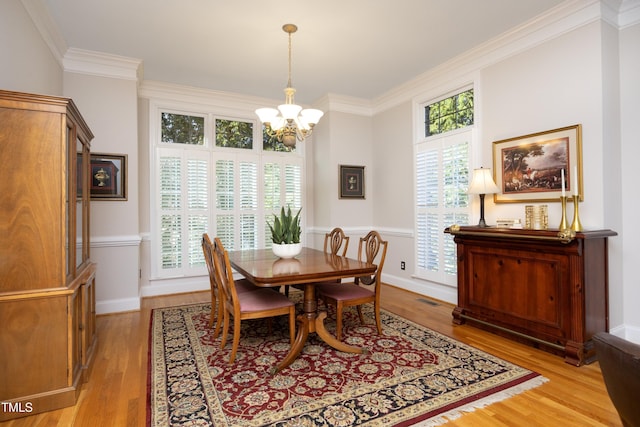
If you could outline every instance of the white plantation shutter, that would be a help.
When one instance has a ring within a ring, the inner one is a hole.
[[[153,167],[152,194],[152,278],[172,278],[207,275],[201,244],[202,234],[207,233],[212,237],[220,237],[227,250],[235,250],[271,247],[271,235],[266,220],[272,221],[272,213],[279,213],[281,206],[288,206],[297,211],[303,204],[304,172],[303,149],[292,152],[262,151],[262,144],[253,144],[253,148],[238,147],[237,145],[212,144],[216,137],[215,131],[223,131],[212,125],[219,122],[213,114],[187,112],[185,116],[204,117],[204,124],[200,120],[202,143],[196,144],[157,140],[152,148]],[[168,125],[163,128],[158,115],[149,119],[162,130],[157,135],[171,131]],[[261,126],[253,126],[254,140],[261,138]],[[243,129],[251,129],[252,121],[239,121]],[[185,127],[184,122],[170,124]],[[231,128],[237,123],[227,120]],[[176,116],[183,116],[175,111]]]
[[[235,218],[234,214],[235,206],[235,191],[234,187],[235,179],[235,164],[233,160],[227,160],[219,159],[215,161],[215,195],[216,199],[215,214],[215,235],[219,237],[225,247],[230,250],[235,247]]]
[[[186,195],[187,199],[188,229],[188,252],[189,266],[192,267],[205,265],[204,257],[201,245],[202,234],[208,231],[209,205],[208,201],[209,163],[207,158],[189,159],[187,162],[187,190]]]
[[[258,162],[256,156],[249,156],[237,154],[216,154],[215,168],[216,172],[216,206],[215,210],[216,220],[216,234],[221,240],[227,250],[239,250],[259,247],[258,242],[259,231],[258,226],[261,217],[258,187],[259,189]]]
[[[263,168],[264,179],[263,182],[264,200],[265,200],[264,210],[266,217],[264,224],[265,247],[271,247],[272,243],[270,229],[267,223],[273,224],[273,215],[279,215],[281,207],[290,207],[294,215],[302,206],[302,190],[303,186],[302,165],[302,159],[288,156],[269,156],[265,161]]]
[[[180,156],[160,157],[160,209],[161,213],[160,218],[160,233],[161,269],[173,269],[182,267],[182,232],[181,188],[182,182],[181,178],[182,170],[182,159]]]
[[[467,225],[469,221],[469,198],[466,192],[469,184],[469,154],[472,131],[468,131],[452,134],[443,134],[421,142],[416,145],[415,164],[416,178],[416,226],[416,274],[428,280],[455,286],[457,269],[455,247],[451,236],[444,233],[444,229],[453,224]]]
[[[182,274],[192,268],[201,268],[205,265],[200,243],[203,234],[208,228],[209,213],[208,192],[207,185],[209,173],[208,154],[201,151],[169,149],[159,149],[158,181],[159,185],[158,194],[159,228],[158,233],[160,237],[159,254],[159,269],[165,273]]]
[[[426,146],[422,146],[423,151],[418,152],[416,158],[416,229],[417,233],[416,246],[417,266],[419,270],[437,272],[439,268],[439,246],[431,244],[438,230],[438,217],[431,212],[438,206],[439,183],[438,176],[439,167],[438,162],[439,158],[437,149]]]
[[[258,198],[258,166],[256,162],[240,161],[239,185],[240,187],[239,194],[240,198],[239,215],[239,247],[236,249],[252,249],[258,247],[258,211],[259,207]]]
[[[302,192],[301,188],[302,184],[302,170],[301,165],[285,164],[285,171],[284,181],[285,187],[285,197],[284,206],[290,206],[292,210],[297,212],[302,206]]]
[[[281,204],[281,192],[280,165],[277,163],[265,163],[263,169],[264,183],[263,187],[264,197],[264,208],[266,212],[275,212]]]
[[[270,229],[268,225],[269,223],[273,224],[273,214],[276,213],[281,205],[281,181],[280,164],[278,163],[266,162],[263,167],[263,181],[264,203],[265,221],[263,226],[265,239],[264,238],[265,247],[271,247],[272,243]]]

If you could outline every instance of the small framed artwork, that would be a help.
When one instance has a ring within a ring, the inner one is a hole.
[[[579,200],[583,200],[581,131],[581,124],[493,142],[493,162],[495,181],[501,192],[494,194],[494,203],[545,202],[559,202],[563,193],[567,196],[579,195]]]
[[[127,155],[91,153],[90,160],[90,196],[92,200],[127,200],[127,192],[126,169]]]
[[[340,185],[339,190],[339,198],[360,199],[365,199],[364,178],[364,166],[355,166],[339,165],[339,181]]]

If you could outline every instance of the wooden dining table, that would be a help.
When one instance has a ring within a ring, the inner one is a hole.
[[[354,353],[368,353],[366,349],[349,345],[337,339],[325,329],[324,320],[327,314],[324,310],[319,313],[315,288],[316,283],[354,277],[371,275],[375,273],[377,265],[341,256],[329,254],[319,250],[304,247],[299,255],[290,259],[281,259],[274,255],[271,249],[229,251],[229,259],[234,269],[254,284],[261,287],[275,287],[297,285],[304,285],[304,293],[302,305],[303,312],[297,318],[298,326],[295,341],[289,352],[281,362],[271,370],[272,375],[291,364],[298,356],[306,343],[309,333],[315,333],[325,342],[340,351]]]

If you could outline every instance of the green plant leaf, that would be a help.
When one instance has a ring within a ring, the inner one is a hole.
[[[285,207],[283,206],[280,211],[280,216],[274,214],[274,218],[273,225],[268,222],[267,223],[270,229],[272,236],[272,242],[278,244],[283,244],[300,243],[301,230],[300,225],[300,217],[301,209],[293,216],[289,205],[285,211]]]

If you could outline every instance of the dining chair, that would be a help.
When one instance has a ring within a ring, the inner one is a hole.
[[[323,248],[325,255],[330,256],[335,255],[345,257],[347,252],[349,241],[349,236],[346,236],[343,230],[339,227],[334,227],[329,233],[325,233],[324,244]],[[340,283],[342,279],[337,279],[332,281],[318,283]],[[285,295],[289,297],[289,286],[286,286],[284,290]],[[300,290],[304,289],[304,285],[294,285],[295,288]]]
[[[233,277],[233,271],[229,260],[228,253],[224,248],[220,239],[216,237],[214,241],[214,261],[215,269],[224,299],[223,307],[223,334],[220,348],[225,348],[229,330],[230,316],[233,316],[233,340],[231,354],[229,360],[230,364],[234,362],[239,344],[242,320],[268,318],[283,315],[289,315],[289,329],[291,346],[295,338],[295,303],[283,295],[266,288],[261,288],[248,292],[238,292],[236,288],[236,282]]]
[[[340,227],[336,227],[328,233],[325,234],[324,245],[324,252],[329,253],[335,255],[345,256],[348,248],[349,240],[349,236],[346,236],[344,232]]]
[[[349,243],[349,236],[346,236],[341,227],[336,227],[329,232],[325,234],[324,245],[323,249],[326,257],[337,257],[342,257],[346,256]],[[326,283],[340,283],[342,279],[337,279],[332,281],[321,282],[315,286]]]
[[[216,275],[213,255],[214,247],[213,243],[207,233],[203,233],[202,238],[202,248],[208,272],[211,291],[211,311],[209,323],[209,327],[213,327],[214,321],[216,324],[213,337],[217,338],[220,332],[222,325],[221,318],[223,311],[223,298],[221,288],[218,283]],[[235,281],[236,289],[239,293],[260,289],[244,278]]]
[[[335,307],[336,315],[336,336],[337,340],[342,340],[342,320],[344,307],[356,306],[361,323],[364,323],[362,304],[373,303],[375,318],[378,334],[382,334],[382,327],[380,317],[380,298],[381,276],[387,250],[388,242],[383,240],[378,232],[374,230],[369,232],[365,237],[359,239],[358,260],[378,265],[373,276],[355,277],[353,282],[345,283],[324,283],[316,286],[317,292],[321,299],[327,304]]]

